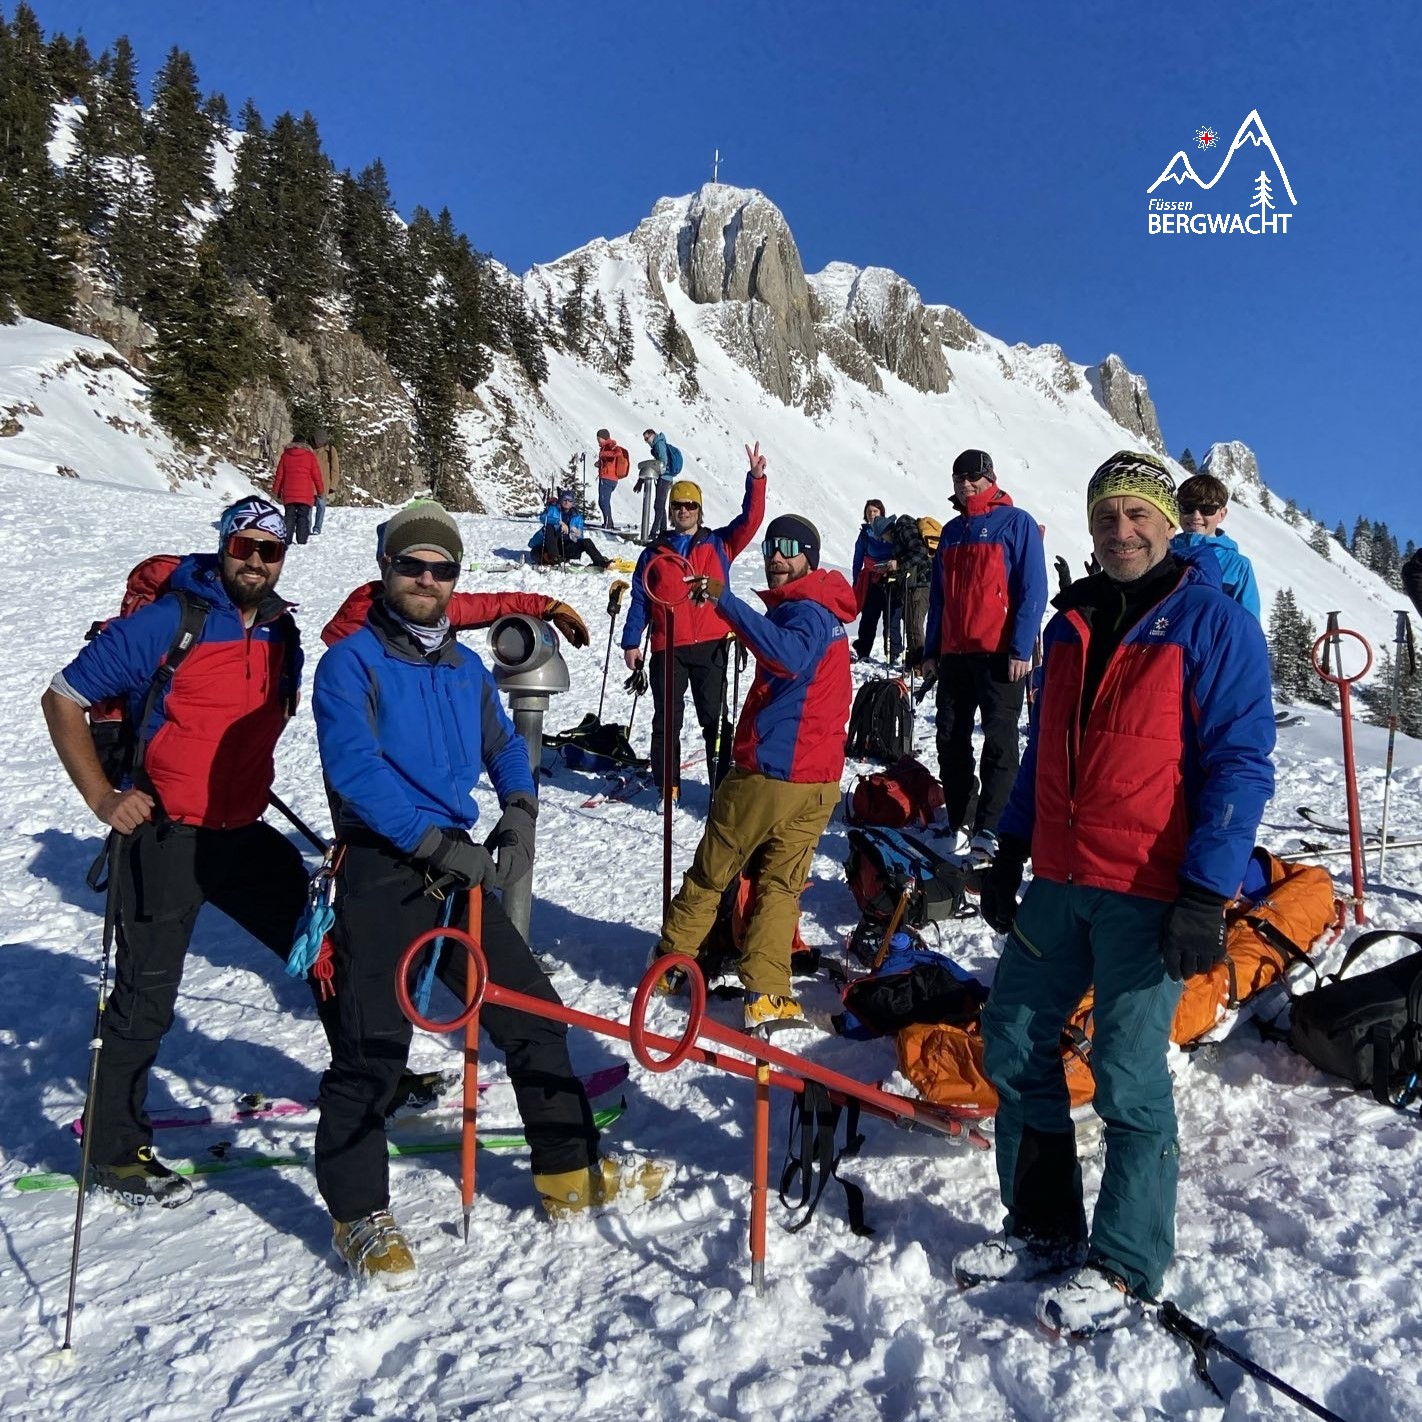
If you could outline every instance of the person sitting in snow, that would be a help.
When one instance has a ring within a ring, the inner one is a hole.
[[[768,611],[762,615],[736,597],[723,579],[703,572],[694,575],[692,596],[697,605],[712,606],[756,656],[756,672],[733,739],[734,764],[717,789],[695,858],[666,914],[652,958],[674,953],[695,957],[712,930],[724,892],[753,860],[754,900],[739,971],[745,989],[744,1020],[747,1030],[769,1029],[804,1019],[790,982],[791,949],[799,916],[799,900],[820,838],[839,800],[851,695],[849,645],[845,628],[858,612],[853,591],[841,573],[819,569],[820,537],[813,523],[798,515],[783,515],[770,522],[762,547],[768,590],[759,594]],[[663,991],[675,990],[680,984],[663,979]]]
[[[576,509],[576,497],[572,489],[561,489],[545,511],[540,528],[530,540],[529,545],[534,563],[553,565],[577,561],[586,553],[595,567],[607,568],[611,563],[586,535],[582,514]]]
[[[1043,635],[1043,678],[1028,747],[1001,821],[997,853],[980,886],[982,917],[1007,938],[981,1018],[985,1071],[999,1092],[995,1139],[1006,1234],[960,1252],[952,1266],[960,1286],[1061,1275],[1038,1296],[1035,1315],[1046,1328],[1080,1337],[1111,1328],[1131,1315],[1131,1298],[1155,1299],[1173,1254],[1179,1143],[1167,1051],[1183,980],[1209,971],[1225,957],[1224,908],[1239,890],[1273,786],[1274,723],[1268,650],[1259,623],[1222,592],[1219,564],[1206,547],[1172,551],[1169,536],[1178,519],[1174,482],[1161,460],[1122,450],[1094,472],[1087,489],[1087,520],[1102,571],[1069,585]],[[1094,990],[1093,1107],[1105,1124],[1105,1165],[1090,1231],[1060,1045],[1063,1027],[1089,988]],[[1020,907],[1016,896],[1029,855],[1035,874]]]
[[[1224,591],[1257,619],[1261,619],[1261,601],[1251,562],[1239,549],[1238,545],[1220,527],[1227,514],[1229,491],[1221,481],[1208,474],[1195,474],[1180,485],[1177,492],[1181,531],[1171,541],[1171,550],[1182,553],[1193,546],[1207,547],[1219,562]]]
[[[466,923],[469,893],[482,895],[482,945],[492,981],[554,1005],[561,1000],[492,891],[532,873],[537,800],[527,752],[484,665],[452,635],[448,610],[464,553],[458,526],[439,505],[425,501],[399,511],[385,526],[378,550],[383,589],[361,630],[334,644],[317,665],[313,702],[320,754],[344,855],[337,880],[333,942],[339,1008],[331,1065],[322,1077],[315,1151],[316,1182],[334,1220],[334,1246],[356,1276],[399,1289],[416,1278],[414,1251],[391,1213],[385,1114],[406,1060],[413,1030],[396,1003],[394,975],[398,959],[413,937],[443,922]],[[599,1158],[598,1133],[584,1089],[569,1063],[564,1025],[542,1017],[486,1004],[481,1024],[505,1057],[531,1151],[532,1183],[549,1215],[560,1217],[617,1199],[651,1198],[662,1186],[666,1167]],[[477,844],[471,835],[480,815],[472,790],[487,771],[503,811],[488,840]],[[439,977],[463,1002],[465,955],[448,951],[440,960]]]

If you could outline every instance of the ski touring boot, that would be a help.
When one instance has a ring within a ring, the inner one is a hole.
[[[985,1283],[1017,1283],[1030,1281],[1052,1273],[1063,1273],[1081,1266],[1085,1261],[1086,1247],[1084,1242],[1061,1239],[1028,1239],[1020,1236],[1006,1235],[993,1237],[961,1251],[954,1257],[952,1268],[954,1278],[961,1288],[970,1288]]]
[[[968,867],[974,869],[987,869],[995,858],[998,848],[997,836],[992,831],[980,830],[972,836],[968,850]]]
[[[1113,1329],[1130,1320],[1136,1312],[1137,1300],[1123,1279],[1097,1262],[1082,1266],[1065,1279],[1044,1289],[1036,1303],[1036,1319],[1045,1330],[1077,1340],[1083,1340]]]
[[[747,990],[744,997],[744,1030],[766,1036],[783,1029],[809,1026],[802,1005],[794,996],[752,992]]]
[[[599,1159],[592,1166],[564,1172],[533,1175],[533,1182],[545,1211],[554,1220],[571,1218],[583,1213],[616,1204],[634,1208],[656,1197],[674,1174],[672,1165],[656,1160],[607,1156]]]
[[[93,1184],[100,1192],[127,1206],[138,1207],[156,1203],[165,1208],[175,1208],[189,1201],[194,1193],[191,1182],[158,1161],[151,1144],[137,1148],[130,1159],[102,1166],[91,1166],[90,1177]]]
[[[401,1073],[392,1101],[386,1111],[386,1121],[395,1121],[430,1110],[463,1081],[459,1072],[437,1071],[419,1073],[407,1070]]]
[[[663,973],[653,989],[653,995],[659,997],[676,997],[689,995],[689,986],[688,973],[680,967],[673,967]],[[650,968],[659,962],[661,958],[667,955],[660,951],[659,946],[654,946],[648,956],[647,965]]]
[[[413,1284],[418,1276],[417,1265],[409,1242],[388,1210],[379,1210],[351,1223],[333,1222],[333,1245],[359,1284],[375,1283],[388,1290],[400,1290]]]

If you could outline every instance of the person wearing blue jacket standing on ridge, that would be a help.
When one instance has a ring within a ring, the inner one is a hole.
[[[1257,619],[1261,619],[1261,600],[1252,565],[1233,540],[1220,527],[1227,513],[1229,491],[1221,481],[1208,474],[1195,474],[1180,485],[1177,492],[1181,532],[1171,540],[1171,550],[1182,554],[1192,546],[1207,547],[1219,563],[1224,592],[1240,604]]]
[[[1271,758],[1275,737],[1268,650],[1259,623],[1222,592],[1219,565],[1206,548],[1170,549],[1171,530],[1179,518],[1173,479],[1160,459],[1124,450],[1096,469],[1087,487],[1087,521],[1102,570],[1063,589],[1043,637],[1043,676],[1027,750],[1001,822],[997,856],[981,881],[981,915],[1007,938],[982,1015],[983,1068],[999,1092],[995,1145],[1005,1233],[959,1252],[952,1266],[959,1285],[1052,1279],[1038,1297],[1035,1316],[1049,1330],[1082,1338],[1134,1317],[1136,1300],[1156,1300],[1174,1251],[1179,1139],[1167,1051],[1184,980],[1209,972],[1226,957],[1224,908],[1239,890],[1275,780]],[[1062,1028],[1089,989],[1093,991],[1093,1108],[1104,1123],[1105,1163],[1089,1229],[1061,1047]],[[1016,894],[1029,856],[1035,875],[1019,907]]]
[[[659,462],[660,468],[654,498],[655,522],[652,531],[655,536],[668,531],[668,498],[673,483],[680,477],[684,463],[681,451],[667,441],[665,434],[649,428],[644,431],[643,437],[649,448],[651,457]]]

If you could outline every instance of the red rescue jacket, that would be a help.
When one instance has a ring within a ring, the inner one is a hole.
[[[273,498],[277,503],[297,505],[312,505],[317,497],[324,497],[326,491],[319,462],[313,450],[305,446],[292,444],[285,448],[277,464],[273,486]]]
[[[463,631],[486,627],[505,615],[521,613],[542,619],[554,600],[540,594],[504,593],[456,593],[449,598],[448,613],[453,631]],[[330,647],[363,627],[372,604],[381,593],[382,584],[377,580],[355,588],[321,632],[322,641]]]

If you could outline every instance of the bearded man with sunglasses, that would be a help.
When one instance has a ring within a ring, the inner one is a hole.
[[[803,1012],[790,983],[790,959],[803,889],[818,842],[839,800],[851,699],[850,658],[846,627],[858,614],[854,591],[839,572],[820,570],[820,538],[812,522],[799,516],[784,514],[771,522],[762,545],[768,589],[758,594],[768,610],[763,615],[736,597],[722,579],[703,574],[693,580],[692,599],[702,606],[714,606],[756,656],[756,673],[734,736],[734,764],[717,791],[693,863],[668,910],[654,957],[676,952],[695,957],[713,927],[724,892],[749,865],[755,893],[739,969],[745,992],[744,1020],[747,1030],[766,1031],[803,1021]]]
[[[129,1204],[179,1205],[191,1196],[191,1185],[156,1160],[145,1102],[150,1072],[173,1017],[190,935],[202,904],[213,904],[285,961],[303,908],[308,878],[300,854],[282,834],[261,820],[272,787],[274,746],[296,704],[301,666],[299,639],[289,605],[275,593],[287,550],[287,523],[279,507],[256,497],[242,500],[222,513],[218,553],[188,555],[172,573],[168,594],[105,627],[53,681],[41,702],[53,743],[69,776],[96,817],[113,831],[109,864],[116,895],[116,982],[103,1010],[100,1061],[91,1125],[94,1180],[101,1190]],[[111,697],[126,698],[138,744],[133,775],[122,786],[111,785],[97,756],[86,716],[88,707]],[[317,995],[317,1008],[328,1025],[332,1014]],[[177,668],[162,680],[155,675],[164,663]]]
[[[659,553],[670,552],[686,558],[695,573],[729,583],[731,564],[753,540],[765,515],[766,461],[757,444],[745,448],[749,464],[741,514],[721,529],[703,527],[701,488],[692,480],[678,479],[670,489],[671,530],[659,535],[639,556],[633,578],[629,609],[621,641],[625,662],[634,677],[643,664],[642,639],[650,622],[650,687],[654,706],[650,753],[651,767],[659,792],[677,794],[679,776],[669,789],[662,785],[665,738],[669,731],[675,743],[673,776],[677,778],[685,694],[690,690],[707,749],[708,779],[714,791],[730,764],[731,728],[726,712],[726,682],[730,628],[713,601],[676,610],[674,647],[667,647],[667,615],[648,601],[645,585],[646,567]],[[665,656],[675,659],[672,706],[665,705]]]
[[[538,806],[527,746],[515,730],[487,669],[454,635],[447,612],[464,553],[458,526],[442,507],[427,500],[398,511],[381,530],[379,552],[384,594],[372,604],[365,627],[333,645],[318,665],[312,698],[321,755],[341,847],[332,936],[339,1017],[331,1065],[322,1078],[315,1158],[317,1184],[334,1220],[334,1247],[358,1278],[398,1289],[415,1279],[414,1251],[391,1215],[385,1117],[406,1064],[412,1029],[396,1002],[394,975],[399,956],[416,936],[443,923],[464,926],[469,894],[482,895],[482,945],[492,982],[555,1005],[560,999],[493,893],[531,871]],[[661,1186],[664,1168],[598,1159],[598,1133],[584,1089],[570,1066],[563,1023],[486,1003],[480,1023],[505,1057],[531,1152],[533,1184],[547,1212],[557,1218],[622,1197],[650,1198]],[[479,817],[474,788],[486,771],[503,809],[491,835],[481,844],[470,837]],[[465,955],[451,945],[439,959],[438,976],[463,1001]]]

